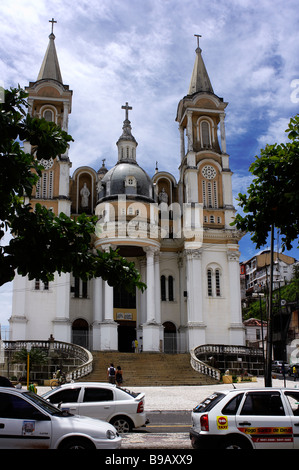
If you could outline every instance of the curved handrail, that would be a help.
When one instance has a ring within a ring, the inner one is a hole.
[[[78,359],[81,363],[81,365],[75,367],[75,369],[66,373],[66,377],[67,381],[77,380],[91,372],[93,367],[93,357],[91,353],[86,349],[81,346],[72,343],[68,343],[60,341],[53,340],[23,340],[13,341],[3,340],[2,343],[4,350],[11,350],[18,351],[16,350],[35,348],[46,349],[49,351],[53,351],[58,350],[68,354],[68,356]]]
[[[195,352],[197,348],[193,348],[190,352],[191,357],[190,362],[193,369],[200,373],[207,375],[213,379],[219,381],[221,377],[221,371],[217,369],[211,366],[210,366],[197,358]]]

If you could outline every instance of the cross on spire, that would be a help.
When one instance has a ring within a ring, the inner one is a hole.
[[[199,37],[203,37],[202,36],[198,34],[194,34],[195,37],[197,37],[197,48],[199,48]]]
[[[58,22],[54,20],[54,18],[51,19],[53,20],[49,20],[50,23],[52,23],[52,27],[51,34],[53,34],[54,23],[56,23]]]
[[[125,119],[128,120],[128,111],[134,109],[128,105],[128,102],[126,102],[126,105],[122,106],[123,107],[121,108],[126,110]]]

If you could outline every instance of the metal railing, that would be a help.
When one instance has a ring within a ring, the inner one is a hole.
[[[6,351],[10,351],[12,352],[27,349],[37,348],[48,352],[49,358],[53,352],[57,352],[63,353],[66,357],[71,358],[80,363],[79,365],[75,365],[74,368],[66,373],[66,377],[68,381],[80,379],[91,372],[93,367],[93,356],[89,351],[81,346],[75,344],[52,340],[47,340],[11,341],[4,340],[2,343],[2,348]]]
[[[245,355],[250,356],[254,355],[255,356],[263,356],[263,351],[259,348],[253,348],[244,346],[236,345],[211,344],[210,344],[205,344],[207,345],[202,345],[195,348],[194,349],[196,356],[207,353],[210,354],[235,354],[240,356]]]
[[[221,371],[217,369],[211,366],[210,366],[197,358],[195,351],[199,348],[194,348],[194,349],[190,351],[191,358],[190,361],[192,368],[198,372],[209,376],[217,381],[219,381],[221,377]]]
[[[238,357],[244,358],[245,359],[249,357],[258,357],[260,361],[263,357],[263,352],[261,348],[255,348],[237,345],[208,344],[202,345],[195,348],[190,352],[191,356],[191,366],[197,371],[204,374],[209,376],[216,380],[221,380],[221,371],[207,364],[198,358],[202,355],[204,357],[216,355],[221,355],[225,357],[232,355]]]

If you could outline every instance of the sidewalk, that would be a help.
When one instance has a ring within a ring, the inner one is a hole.
[[[196,386],[174,386],[152,387],[128,387],[132,392],[145,392],[145,411],[177,411],[179,410],[190,411],[211,393],[215,391],[219,391],[233,387],[232,384],[217,384],[204,386],[200,385]],[[257,382],[252,382],[236,383],[234,386],[239,389],[246,388],[253,388],[264,387],[264,378],[257,378]],[[272,379],[272,387],[284,387],[284,383],[283,379]],[[299,387],[299,382],[294,382],[292,378],[286,380],[286,387],[295,388]],[[39,396],[49,390],[49,387],[39,387],[38,385],[37,389]]]

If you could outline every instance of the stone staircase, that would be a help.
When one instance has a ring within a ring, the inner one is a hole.
[[[81,379],[83,381],[107,382],[107,370],[111,362],[116,366],[120,365],[123,371],[124,382],[123,387],[136,386],[167,386],[190,385],[205,385],[217,383],[214,379],[204,374],[197,372],[191,367],[190,360],[190,354],[181,354],[139,353],[101,352],[92,352],[93,358],[93,371],[89,374]]]

